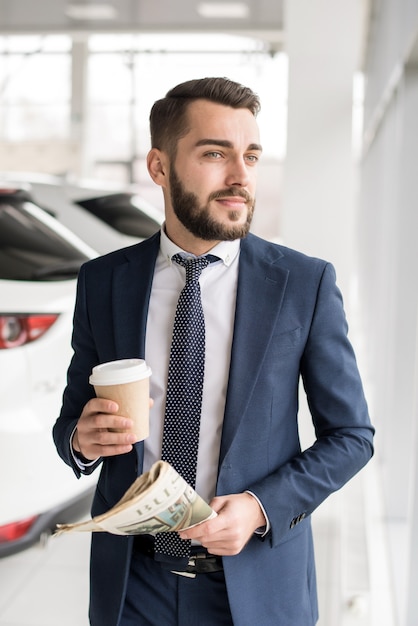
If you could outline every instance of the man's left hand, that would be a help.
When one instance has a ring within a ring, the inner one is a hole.
[[[181,538],[199,541],[211,554],[226,556],[238,554],[244,547],[257,529],[266,525],[266,520],[258,502],[250,493],[242,493],[216,497],[210,502],[210,506],[218,513],[217,517],[199,524],[191,529],[178,532]]]

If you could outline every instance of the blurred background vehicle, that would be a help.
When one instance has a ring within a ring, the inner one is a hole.
[[[98,196],[96,191],[76,206],[60,185],[41,183],[35,188],[12,185],[0,185],[0,370],[3,374],[0,378],[0,472],[3,477],[2,504],[0,511],[0,557],[22,550],[50,534],[56,523],[75,519],[88,510],[96,479],[94,475],[79,482],[58,457],[52,440],[51,429],[59,411],[66,378],[66,371],[72,354],[70,342],[77,275],[81,264],[103,252],[136,242],[158,230],[162,219],[132,193],[114,193]],[[73,188],[71,192],[82,197],[82,190]]]
[[[163,212],[155,207],[141,196],[135,187],[129,187],[123,190],[115,184],[106,184],[102,181],[82,181],[72,182],[58,176],[45,175],[28,172],[0,172],[0,180],[4,183],[8,181],[15,187],[25,188],[29,191],[34,202],[52,215],[100,254],[103,254],[124,246],[131,245],[151,235],[158,230],[163,220]]]

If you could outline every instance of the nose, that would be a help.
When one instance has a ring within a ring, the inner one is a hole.
[[[244,187],[248,184],[249,180],[249,176],[248,167],[243,158],[237,158],[230,161],[228,165],[228,169],[225,182],[227,186],[240,186]]]

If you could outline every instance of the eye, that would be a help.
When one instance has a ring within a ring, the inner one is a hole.
[[[216,159],[222,158],[222,153],[221,153],[218,151],[208,151],[210,152],[206,152],[204,156]]]
[[[259,156],[251,154],[246,156],[246,160],[250,162],[252,164],[256,164],[259,160]]]

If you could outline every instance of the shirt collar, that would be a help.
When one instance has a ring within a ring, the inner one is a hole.
[[[230,266],[238,254],[240,249],[240,238],[232,241],[222,241],[212,248],[208,253],[219,257],[226,266]],[[165,232],[164,223],[161,229],[160,250],[167,263],[171,265],[173,256],[178,253],[182,253],[186,255],[195,256],[182,249],[169,239]]]

